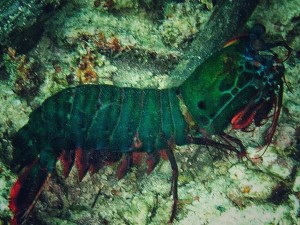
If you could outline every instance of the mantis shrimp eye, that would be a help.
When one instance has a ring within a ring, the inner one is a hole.
[[[250,36],[251,44],[250,42],[251,48],[255,51],[261,51],[266,50],[266,46],[265,42],[261,37],[265,34],[266,30],[266,28],[261,24],[255,24],[251,30],[250,32]]]
[[[260,51],[265,50],[266,46],[265,42],[261,39],[255,39],[251,41],[251,48],[255,51]]]
[[[266,29],[265,26],[264,26],[261,24],[258,23],[254,25],[250,31],[250,34],[254,36],[256,36],[256,38],[258,38],[265,34],[266,33]]]

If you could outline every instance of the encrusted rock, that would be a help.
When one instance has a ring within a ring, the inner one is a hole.
[[[296,175],[293,186],[292,190],[295,192],[300,192],[300,170],[298,170],[296,174]]]
[[[277,181],[271,177],[261,172],[252,170],[240,164],[236,164],[238,165],[233,166],[229,169],[230,177],[232,178],[233,184],[233,188],[236,188],[239,192],[241,194],[245,197],[247,198],[258,199],[266,199],[270,197],[272,193],[273,188],[277,186]]]
[[[290,176],[292,172],[295,165],[295,164],[294,160],[290,158],[285,156],[285,157],[279,155],[276,150],[275,147],[269,146],[265,152],[263,153],[261,149],[252,148],[248,148],[249,156],[250,159],[263,171],[274,175],[283,179],[288,179]]]

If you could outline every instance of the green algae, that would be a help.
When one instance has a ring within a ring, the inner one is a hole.
[[[0,161],[0,206],[0,224],[4,223],[4,221],[8,221],[11,216],[11,213],[8,207],[9,201],[7,196],[9,195],[11,186],[12,186],[15,179],[16,179],[16,175],[15,175],[9,170],[5,164]]]
[[[12,0],[0,1],[0,51],[7,46],[17,48],[21,51],[27,51],[32,48],[41,36],[42,30],[42,26],[40,26],[43,22],[51,13],[54,9],[62,5],[63,5],[64,1],[56,0],[43,0],[39,1],[31,0],[26,1]],[[41,23],[37,23],[38,20]]]

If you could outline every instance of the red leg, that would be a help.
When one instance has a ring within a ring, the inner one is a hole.
[[[156,151],[150,154],[148,154],[147,163],[147,174],[150,174],[154,169],[159,162],[160,158],[160,155],[158,151]]]
[[[117,177],[119,179],[123,178],[130,169],[131,168],[133,164],[133,160],[132,153],[127,153],[124,158],[120,163],[118,168]]]

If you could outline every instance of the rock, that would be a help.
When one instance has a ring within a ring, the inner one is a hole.
[[[274,175],[283,179],[288,179],[292,172],[295,165],[295,164],[294,160],[290,158],[285,156],[285,157],[279,155],[274,147],[269,146],[267,150],[263,153],[263,150],[259,149],[261,151],[259,151],[255,148],[248,148],[249,156],[250,160],[251,160],[263,171]]]
[[[230,176],[233,180],[232,188],[234,188],[238,190],[237,194],[238,193],[247,198],[264,200],[269,198],[272,194],[272,190],[276,187],[278,182],[274,179],[266,174],[265,174],[261,172],[252,170],[240,164],[237,164],[229,169],[229,172]]]
[[[298,172],[296,174],[296,178],[295,178],[292,190],[295,192],[300,192],[300,172],[298,169]]]

